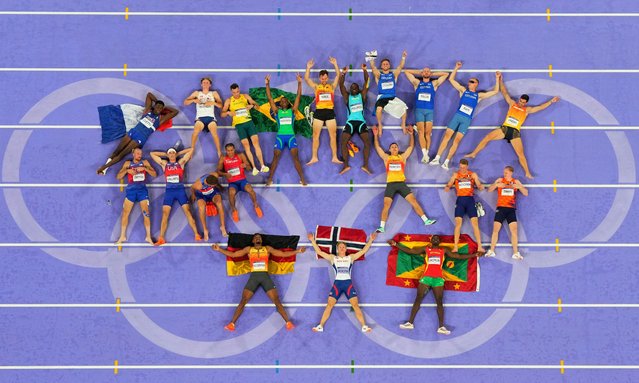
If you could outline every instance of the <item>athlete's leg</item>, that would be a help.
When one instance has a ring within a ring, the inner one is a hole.
[[[280,300],[276,289],[274,288],[266,292],[267,295],[275,305],[278,312],[281,315],[285,322],[289,322],[290,320]]]
[[[475,158],[479,152],[483,150],[487,144],[491,141],[498,140],[505,138],[505,136],[501,128],[497,128],[488,133],[480,142],[475,148],[472,152],[464,156],[470,158]]]
[[[421,217],[425,214],[422,208],[419,204],[414,195],[414,193],[409,193],[405,198],[407,202],[411,205],[416,213]]]
[[[125,135],[119,145],[118,148],[125,142],[123,149],[121,150],[116,149],[112,154],[110,158],[111,159],[107,164],[103,165],[97,170],[97,174],[105,174],[101,173],[106,169],[119,162],[127,155],[132,152],[132,150],[140,146],[139,145],[138,142],[133,140],[127,135]]]
[[[335,305],[337,301],[334,297],[329,296],[327,304],[321,318],[319,325],[323,327],[329,318]]]
[[[403,132],[407,132],[406,123],[407,114],[405,110],[404,113],[401,118],[401,128]]]
[[[511,243],[512,245],[513,250],[513,254],[519,253],[518,252],[518,231],[517,233],[518,227],[517,223],[516,221],[508,224],[510,232]]]
[[[421,306],[423,300],[430,288],[427,284],[419,283],[417,290],[416,297],[413,305],[411,311],[410,317],[408,321],[413,324],[416,316]]]
[[[172,206],[163,205],[162,210],[161,228],[160,231],[160,238],[164,239],[168,224],[168,220],[171,210]]]
[[[430,149],[432,132],[433,122],[429,121],[425,123],[425,129],[424,134],[425,148],[427,152]]]
[[[236,309],[232,318],[231,323],[235,323],[239,318],[243,312],[245,305],[247,304],[254,294],[253,292],[247,289],[244,289],[243,291],[241,300]]]
[[[360,168],[368,174],[371,174],[371,170],[370,172],[368,165],[370,155],[371,147],[370,139],[368,131],[367,131],[360,134],[360,137],[363,142],[364,146],[363,153],[363,166]]]
[[[443,301],[444,287],[442,286],[437,286],[432,288],[435,299],[438,319],[439,324],[438,328],[444,326],[444,312]]]
[[[222,196],[218,194],[213,197],[213,201],[215,204],[217,208],[219,214],[220,220],[220,230],[223,237],[227,237],[228,236],[225,225],[225,220],[224,209],[222,201]]]
[[[329,135],[331,153],[332,155],[332,162],[339,164],[343,163],[339,159],[337,155],[337,139],[336,135],[337,127],[336,119],[326,120],[326,124]]]
[[[197,201],[198,213],[199,218],[203,231],[203,239],[208,242],[209,236],[209,232],[206,221],[206,202],[202,199],[198,199]]]
[[[491,243],[490,250],[494,251],[495,249],[499,234],[500,228],[501,230],[502,223],[498,222],[494,222],[493,225],[493,231],[491,237]]]
[[[208,124],[208,128],[212,136],[217,153],[219,159],[221,155],[221,151],[220,140],[217,131],[217,124],[214,120]],[[193,144],[191,147],[194,148]]]
[[[381,137],[382,133],[382,127],[383,129],[382,120],[382,113],[383,109],[381,106],[377,106],[379,107],[376,107],[376,116],[378,129],[378,136]]]
[[[237,192],[235,188],[233,187],[229,187],[228,189],[230,206],[232,211],[233,212],[237,211],[236,206],[236,196]]]
[[[307,183],[304,177],[302,166],[299,157],[299,151],[297,147],[290,150],[291,155],[293,160],[294,166],[300,178],[300,182],[306,187]]]
[[[140,201],[140,206],[143,216],[143,221],[146,233],[145,241],[150,244],[153,245],[153,241],[151,237],[151,223],[150,219],[149,200],[142,200],[144,201]]]
[[[445,150],[448,144],[448,143],[455,132],[452,129],[448,128],[445,131],[444,135],[440,144],[436,155],[437,157],[441,157],[441,156]]]
[[[346,132],[342,132],[340,136],[341,144],[341,151],[343,163],[343,166],[339,174],[343,174],[349,170],[350,170],[349,161],[348,141],[350,140],[352,136],[351,134]]]
[[[365,326],[366,325],[364,316],[362,311],[358,303],[358,297],[352,297],[349,301],[351,304],[355,315],[361,326]]]
[[[475,240],[477,243],[478,247],[477,251],[479,252],[483,252],[484,251],[482,243],[481,234],[478,223],[478,218],[476,217],[471,217],[470,219],[471,225],[473,229]]]
[[[194,218],[190,210],[190,205],[188,203],[181,205],[181,206],[187,220],[189,226],[192,230],[194,234],[195,237],[199,236]]]
[[[268,177],[266,181],[266,186],[268,186],[272,184],[273,177],[278,166],[282,151],[278,149],[274,149],[273,159],[272,160],[270,168],[270,172]]]
[[[203,122],[197,120],[194,125],[194,128],[191,139],[191,147],[193,150],[193,154],[195,153],[196,143],[197,143],[197,139],[201,131],[203,130],[204,126]]]
[[[241,140],[241,143],[243,147],[248,160],[252,167],[252,168],[256,168],[256,167],[253,156],[250,146],[249,140],[246,138]]]
[[[421,149],[426,149],[427,145],[425,137],[424,126],[425,128],[425,122],[421,121],[420,122],[416,122],[416,125],[418,133],[418,141]]]
[[[463,218],[464,217],[455,217],[454,239],[454,246],[452,250],[453,252],[457,252],[458,250],[459,236],[460,238],[461,229]]]
[[[450,161],[453,157],[456,152],[459,145],[464,136],[461,132],[457,132],[456,136],[454,137],[452,145],[446,158],[446,160]]]
[[[256,156],[259,161],[261,165],[260,169],[264,167],[265,163],[263,159],[262,153],[259,141],[259,137],[258,134],[254,134],[254,135],[250,137],[254,147],[256,154]]]
[[[130,213],[134,205],[133,202],[125,198],[123,205],[123,208],[121,218],[121,231],[120,236],[116,243],[120,244],[127,240],[126,234],[128,223]]]
[[[383,204],[383,209],[381,213],[381,221],[386,222],[389,214],[389,211],[393,201],[393,199],[388,197],[384,197]]]
[[[321,120],[314,119],[312,129],[313,127],[312,144],[312,156],[309,162],[306,163],[306,165],[311,165],[318,162],[318,152],[320,140],[320,136],[322,128],[325,122]]]
[[[257,199],[256,194],[254,190],[251,185],[247,183],[245,187],[245,190],[249,195],[253,204],[255,209],[259,208],[259,205]]]
[[[524,171],[527,178],[532,179],[533,177],[528,167],[527,160],[524,154],[524,150],[523,145],[521,138],[515,138],[511,140],[511,144],[513,147],[518,157],[520,163]]]

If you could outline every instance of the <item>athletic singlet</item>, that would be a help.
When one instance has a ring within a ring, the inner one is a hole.
[[[149,112],[142,117],[138,123],[138,125],[141,125],[148,129],[154,131],[159,127],[160,123],[160,115],[155,114],[151,112]]]
[[[527,107],[520,107],[516,102],[509,108],[506,119],[502,125],[507,127],[511,127],[519,131],[527,116],[526,111]]]
[[[327,83],[323,85],[319,83],[316,87],[315,94],[316,109],[334,109],[334,91],[332,85]]]
[[[249,110],[247,108],[249,104],[248,101],[242,93],[238,98],[232,97],[231,96],[231,100],[229,110],[235,112],[236,114],[232,119],[232,126],[250,121],[251,121]]]
[[[177,162],[168,162],[165,166],[164,172],[166,181],[166,188],[174,188],[183,187],[183,182],[184,170],[181,165]]]
[[[456,176],[455,181],[454,180],[457,196],[474,196],[474,189],[475,183],[472,177],[473,173],[472,171],[467,171],[467,174],[461,174],[461,172],[457,172],[455,176]]]
[[[378,83],[378,95],[377,99],[386,98],[392,98],[396,96],[395,89],[395,78],[394,73],[391,72],[387,73],[380,73],[380,77]]]
[[[294,116],[292,108],[286,109],[288,110],[278,109],[277,115],[278,129],[277,135],[294,135]]]
[[[478,92],[472,92],[466,89],[460,99],[458,110],[457,109],[456,114],[460,115],[465,117],[472,118],[475,110],[478,103]]]
[[[224,157],[223,166],[225,172],[230,174],[231,176],[227,178],[227,182],[234,182],[239,181],[245,179],[243,164],[242,160],[238,154],[236,153],[234,157],[230,157],[226,156]]]
[[[128,173],[127,172],[128,183],[127,188],[134,188],[141,187],[145,186],[146,176],[146,169],[143,160],[140,160],[140,162],[134,163],[132,160],[129,166],[129,169],[135,169],[137,173],[133,175]]]
[[[431,81],[425,82],[421,81],[418,86],[415,92],[415,107],[419,109],[425,109],[434,110],[435,88]]]
[[[389,155],[386,166],[387,176],[387,183],[394,182],[402,182],[406,180],[404,172],[405,163],[400,155]]]
[[[511,181],[506,181],[505,178],[501,178],[499,182],[506,184],[507,186],[503,188],[498,188],[498,192],[497,207],[501,207],[516,208],[516,189],[513,187],[516,183],[516,179],[511,179]]]
[[[343,257],[335,255],[333,257],[332,267],[336,274],[335,280],[351,280],[351,275],[352,266],[353,262],[349,254]]]
[[[266,247],[257,248],[251,247],[248,255],[251,268],[251,272],[268,272],[268,265],[269,255]]]
[[[210,195],[214,193],[215,191],[215,186],[209,185],[205,183],[206,178],[210,175],[208,174],[205,175],[199,178],[202,186],[200,190],[200,193],[204,195]]]
[[[205,103],[215,101],[213,94],[214,93],[210,91],[206,94],[199,90],[198,95],[198,101],[196,104],[196,119],[203,117],[211,117],[215,118],[214,105],[206,106]]]
[[[348,121],[361,121],[366,122],[363,113],[363,99],[361,93],[360,93],[356,95],[349,94],[348,103],[349,114],[347,120]]]
[[[444,249],[438,248],[426,248],[424,273],[423,273],[422,277],[443,278],[443,268],[445,252]]]

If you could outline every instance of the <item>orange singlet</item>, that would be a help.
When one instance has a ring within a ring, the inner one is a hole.
[[[266,247],[257,248],[251,247],[249,251],[249,260],[251,267],[251,272],[268,272],[268,265],[269,255]]]
[[[458,171],[456,174],[455,185],[457,196],[474,196],[474,189],[475,185],[473,177],[472,179],[473,172],[468,170],[466,174],[462,174]]]
[[[316,86],[315,99],[316,105],[316,109],[334,109],[334,91],[332,85],[327,83],[326,85],[319,84]]]
[[[405,163],[400,155],[389,155],[386,166],[387,176],[387,183],[396,182],[404,182],[406,178],[405,177],[404,168],[405,170]]]
[[[526,109],[528,107],[520,107],[516,102],[509,108],[506,119],[502,125],[508,127],[514,128],[519,131],[527,116]]]
[[[506,184],[507,186],[503,188],[498,188],[498,192],[497,207],[502,207],[515,208],[515,204],[516,200],[515,194],[517,190],[514,187],[517,180],[513,178],[509,181],[506,181],[505,178],[501,178],[499,182]]]

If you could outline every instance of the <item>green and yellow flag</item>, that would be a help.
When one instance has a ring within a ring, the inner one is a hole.
[[[249,88],[249,95],[261,106],[250,110],[251,117],[259,132],[278,132],[278,124],[271,114],[271,110],[266,93],[265,87]],[[301,95],[298,111],[295,115],[294,130],[296,134],[300,134],[307,138],[312,138],[312,129],[308,118],[310,105],[314,101],[313,97]],[[282,97],[286,97],[292,105],[296,99],[296,94],[288,92],[275,88],[271,88],[271,93],[276,105]]]
[[[416,288],[424,271],[424,257],[420,255],[414,255],[405,253],[396,247],[392,247],[388,257],[386,284],[396,286],[408,288]],[[477,258],[462,260],[446,257],[444,262],[443,271],[445,282],[444,289],[454,291],[479,291],[479,266]],[[409,248],[428,246],[432,235],[428,234],[410,234],[398,233],[393,239],[397,242]],[[477,250],[477,244],[466,234],[461,234],[458,246],[458,254],[474,254]],[[439,235],[441,241],[440,246],[447,247],[451,249],[454,247],[454,238],[450,235]]]

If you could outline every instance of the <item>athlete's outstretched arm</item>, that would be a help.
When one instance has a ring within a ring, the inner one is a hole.
[[[369,75],[367,70],[367,66],[364,62],[361,67],[362,71],[363,71],[364,81],[363,87],[361,91],[362,97],[363,102],[366,102],[368,90],[369,90]]]
[[[332,84],[333,89],[337,88],[340,75],[339,77],[340,70],[336,59],[337,58],[331,57],[329,57],[329,62],[333,65],[335,72],[335,77]]]
[[[380,78],[380,72],[375,63],[375,58],[371,58],[370,63],[372,72],[376,82],[378,83]]]
[[[524,196],[528,196],[528,191],[518,179],[515,184],[515,188],[521,192]]]
[[[339,88],[343,98],[344,102],[348,105],[349,96],[347,90],[345,86],[345,75],[348,71],[348,67],[344,67],[338,74],[339,78]]]
[[[374,146],[377,153],[384,162],[386,162],[388,158],[388,154],[381,148],[379,144],[379,140],[377,134],[375,134],[373,135],[374,139]]]
[[[304,78],[307,84],[315,91],[317,85],[310,77],[310,70],[314,65],[314,61],[315,60],[311,59],[307,62],[306,69],[306,70]]]
[[[143,163],[146,170],[152,177],[157,177],[157,172],[149,162],[148,160],[143,160]]]
[[[446,257],[448,257],[456,259],[461,259],[461,260],[473,258],[481,256],[482,253],[464,254],[458,254],[457,252],[453,252],[451,251],[447,248],[443,248],[445,253]]]
[[[244,256],[248,254],[250,249],[250,246],[244,248],[236,251],[234,252],[223,249],[217,243],[212,245],[213,250],[223,254],[224,255],[233,258]]]
[[[298,249],[293,250],[289,251],[282,251],[274,248],[270,246],[266,246],[268,252],[272,255],[274,255],[280,257],[286,257],[295,255],[299,253],[304,253],[306,249],[304,246],[303,246]]]
[[[540,105],[533,107],[528,108],[527,111],[528,114],[532,114],[543,110],[547,108],[552,104],[557,102],[561,99],[558,96],[554,97],[550,100]]]
[[[410,133],[412,134],[409,134],[409,145],[405,152],[401,155],[405,162],[408,158],[409,158],[414,148],[415,139],[414,138],[414,134]]]
[[[407,254],[422,255],[426,252],[426,247],[419,247],[409,248],[393,240],[388,240],[388,244],[392,246],[397,247]]]
[[[265,88],[266,94],[271,110],[275,113],[277,113],[278,109],[272,97],[270,87],[270,74],[267,74],[265,78]]]
[[[296,97],[294,103],[292,107],[293,112],[298,112],[298,110],[301,98],[302,88],[302,78],[299,73],[296,73],[297,87]],[[294,122],[295,118],[293,118]]]
[[[369,239],[363,249],[351,255],[351,259],[354,261],[358,259],[368,252],[373,242],[376,238],[377,236],[377,232],[373,232],[372,234],[371,232]]]
[[[463,62],[460,61],[456,62],[455,67],[451,73],[449,79],[449,80],[453,86],[460,93],[460,97],[466,90],[467,89],[456,81],[456,77],[457,71],[462,67],[462,63]]]
[[[407,53],[405,49],[402,53],[402,59],[401,57],[400,63],[394,71],[394,76],[396,82],[403,69],[404,68],[407,55]]]
[[[162,157],[166,154],[165,153],[160,151],[153,151],[148,154],[151,156],[152,160],[158,164],[164,169],[166,162]]]
[[[503,76],[502,76],[499,81],[500,81],[500,90],[503,97],[510,107],[511,106],[516,102],[511,98],[511,97],[508,92],[506,87],[503,81]],[[530,113],[530,107],[527,112]]]
[[[501,72],[497,71],[496,74],[496,81],[495,86],[493,90],[487,92],[483,92],[479,93],[478,98],[478,100],[480,100],[491,97],[499,93],[499,89],[501,77]]]
[[[333,255],[322,251],[316,243],[314,235],[310,232],[307,236],[313,248],[317,255],[330,262],[333,258]]]

